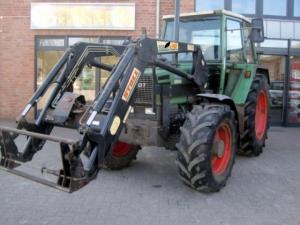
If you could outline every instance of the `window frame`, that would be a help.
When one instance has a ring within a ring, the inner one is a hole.
[[[261,15],[265,18],[273,18],[277,19],[276,18],[280,19],[285,18],[289,18],[291,17],[290,0],[285,0],[286,2],[286,10],[285,15],[272,15],[264,14],[264,10],[265,0],[262,0],[259,6],[260,8],[261,6]],[[259,2],[259,0],[256,0],[256,2]]]
[[[222,0],[223,2],[223,9],[229,10],[228,9],[228,0]],[[197,10],[197,1],[200,1],[198,0],[194,0],[194,11],[196,12],[200,12],[200,10]],[[201,10],[204,11],[208,11],[213,10],[215,9],[211,9],[207,10]]]
[[[252,16],[257,14],[257,7],[258,3],[257,0],[254,0],[254,5],[255,3],[254,8],[254,13],[242,13],[234,11],[233,10],[233,6],[232,8],[233,4],[233,0],[228,0],[230,3],[230,8],[229,10],[234,12],[237,13],[247,16]]]
[[[231,63],[240,64],[246,63],[246,55],[244,44],[245,46],[244,40],[243,42],[244,38],[243,25],[244,24],[243,21],[233,17],[227,16],[226,15],[225,22],[225,31],[224,33],[226,46],[225,51],[226,62]],[[241,61],[236,61],[238,62],[232,61],[227,59],[227,50],[228,44],[227,31],[228,33],[227,26],[227,21],[229,20],[234,21],[239,23],[240,25],[241,43],[242,47],[241,49],[242,53],[242,57]]]
[[[222,51],[221,47],[222,43],[222,27],[221,16],[217,15],[207,15],[209,16],[201,17],[201,19],[208,18],[218,18],[219,16],[220,21],[220,25],[219,29],[220,33],[220,40],[219,44],[220,50],[219,55],[220,55],[218,59],[210,60],[207,61],[212,62],[220,62],[222,61],[221,57]],[[167,30],[167,23],[169,22],[173,22],[174,24],[174,19],[168,19],[163,21],[162,30],[161,34],[160,35],[160,39],[165,39],[166,34]],[[179,60],[182,62],[190,62],[190,60]],[[200,20],[194,19],[194,21],[198,21]],[[181,54],[180,52],[179,54]]]
[[[290,0],[291,2],[291,7],[290,5],[291,10],[290,8],[292,17],[293,18],[297,20],[300,20],[300,15],[298,16],[297,16],[293,13],[295,12],[294,9],[296,8],[295,5],[295,0]]]

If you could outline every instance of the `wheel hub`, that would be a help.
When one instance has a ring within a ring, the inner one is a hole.
[[[217,141],[214,141],[213,146],[212,152],[214,156],[217,156],[218,158],[222,158],[224,154],[224,148],[225,146],[223,141],[221,140]]]

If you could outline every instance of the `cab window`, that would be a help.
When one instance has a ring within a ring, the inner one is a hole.
[[[226,53],[227,61],[234,62],[242,62],[243,60],[242,36],[241,23],[238,21],[230,19],[227,19],[226,26],[227,47]]]
[[[244,23],[245,27],[244,32],[245,45],[246,57],[247,63],[254,63],[254,57],[253,48],[250,38],[251,29],[250,26],[252,25]]]

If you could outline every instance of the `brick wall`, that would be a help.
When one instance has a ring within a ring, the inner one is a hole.
[[[91,31],[83,30],[30,30],[30,2],[36,1],[24,0],[0,0],[0,90],[0,118],[15,118],[24,107],[34,90],[34,39],[36,35],[70,35],[74,36],[78,35],[95,36],[127,36],[138,37],[142,27],[146,27],[149,37],[155,37],[156,0],[114,0],[114,2],[136,2],[136,29],[133,31],[111,31],[95,30]],[[174,13],[174,0],[161,0],[161,9],[160,16]],[[181,12],[190,12],[194,11],[194,1],[188,0],[181,0]],[[50,2],[113,2],[107,0],[97,1],[93,0],[85,1],[80,0],[74,1],[65,0],[63,1],[53,0]]]

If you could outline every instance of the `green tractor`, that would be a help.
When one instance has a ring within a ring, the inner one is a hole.
[[[249,156],[257,156],[262,153],[267,136],[269,112],[269,75],[267,70],[259,67],[254,43],[264,41],[262,19],[249,20],[243,16],[222,10],[205,13],[189,13],[180,16],[179,31],[179,42],[173,40],[174,16],[165,16],[163,33],[161,39],[151,39],[144,36],[123,46],[96,44],[78,43],[71,47],[53,69],[43,84],[35,93],[18,119],[16,129],[4,127],[0,127],[1,165],[8,171],[51,186],[73,191],[89,182],[101,168],[120,169],[128,166],[135,158],[141,146],[162,146],[178,152],[176,161],[179,177],[189,186],[199,191],[214,192],[224,187],[233,167],[236,153]],[[34,154],[42,149],[47,140],[60,143],[63,168],[56,172],[43,168],[44,171],[58,176],[58,181],[54,184],[26,174],[17,170],[19,165],[31,160]],[[103,89],[97,95],[92,104],[88,104],[83,96],[73,93],[73,83],[79,76],[84,66],[100,68],[112,72]],[[54,126],[69,127],[77,129],[81,135],[80,140],[70,140],[50,135]],[[49,89],[50,93],[43,109],[32,123],[25,118],[31,109]],[[121,57],[116,65],[109,65],[101,63],[95,59],[105,55],[116,55]],[[24,151],[19,152],[14,141],[20,135],[28,136]],[[82,157],[86,157],[87,165],[82,164]]]
[[[193,92],[193,86],[183,78],[162,69],[156,69],[154,78],[152,82],[152,71],[146,71],[139,84],[135,108],[137,112],[132,114],[127,123],[132,129],[124,135],[124,140],[132,143],[135,132],[141,124],[149,124],[149,126],[144,126],[137,132],[135,145],[161,145],[167,148],[178,150],[176,162],[178,169],[179,177],[189,186],[200,191],[217,191],[224,186],[231,172],[235,159],[235,154],[251,156],[257,156],[262,153],[267,135],[269,111],[269,75],[267,70],[259,67],[254,42],[263,42],[263,24],[261,19],[250,20],[242,16],[223,10],[218,10],[208,13],[188,13],[180,16],[179,35],[179,41],[187,43],[200,44],[206,65],[208,77],[203,93]],[[192,53],[179,53],[177,67],[191,74],[192,62]],[[165,16],[162,39],[171,41],[174,31],[174,16]],[[160,114],[151,115],[153,108],[160,109]],[[155,92],[157,84],[167,96],[159,92]],[[145,97],[149,93],[154,93],[148,102]],[[165,61],[173,62],[169,55],[165,55]],[[166,49],[162,46],[161,51],[170,52],[172,48]],[[140,134],[150,134],[142,139]],[[145,110],[145,115],[139,112]],[[133,135],[128,137],[128,133]],[[149,108],[145,108],[147,104]]]

